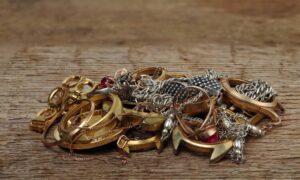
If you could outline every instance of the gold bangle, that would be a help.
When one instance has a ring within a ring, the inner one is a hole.
[[[217,133],[217,128],[215,127],[210,127],[206,129],[202,132],[201,131],[200,138],[201,139],[206,139]]]
[[[91,111],[93,116],[90,116],[90,112],[86,112],[88,115],[80,125],[75,128],[66,128],[69,119],[75,115],[79,113],[80,109],[81,109],[90,104],[82,103],[69,110],[67,114],[65,114],[60,123],[55,129],[54,134],[55,139],[61,143],[56,144],[63,148],[76,149],[88,149],[100,146],[111,142],[116,140],[121,135],[125,133],[126,128],[121,128],[117,127],[118,122],[122,119],[122,111],[123,113],[122,105],[120,100],[117,95],[111,94],[107,95],[101,94],[97,94],[88,100],[96,105],[106,100],[111,100],[112,102],[111,106],[108,112],[103,116],[95,115],[95,110]],[[80,133],[81,128],[83,131]],[[89,124],[90,121],[93,124]]]
[[[206,143],[189,139],[184,133],[182,129],[179,126],[175,127],[175,128],[172,133],[172,138],[173,146],[175,154],[179,153],[178,152],[178,148],[181,143],[186,147],[191,150],[198,152],[208,153],[212,152],[210,159],[210,162],[216,162],[222,158],[231,148],[233,145],[233,141],[231,140],[225,140],[214,143]]]
[[[55,125],[56,120],[60,118],[63,114],[64,110],[64,108],[60,109],[61,110],[57,112],[54,117],[51,118],[45,125],[43,132],[41,141],[45,146],[49,147],[57,145],[59,145],[64,141],[75,141],[78,136],[78,134],[80,134],[82,129],[84,129],[85,123],[92,117],[95,107],[95,103],[87,99],[85,99],[83,100],[76,101],[80,103],[81,104],[72,107],[71,109],[81,108],[84,104],[85,106],[87,101],[89,105],[90,103],[90,112],[88,116],[86,121],[81,122],[78,126],[72,129],[69,129],[69,131],[66,136],[65,134],[64,137],[64,138],[57,141],[49,142],[46,137],[50,128],[51,127]]]
[[[141,119],[137,117],[133,117],[126,119],[128,117],[124,117],[124,120],[120,121],[116,120],[116,119],[111,123],[118,122],[117,126],[111,129],[107,129],[107,127],[108,126],[102,127],[106,129],[95,130],[90,133],[88,141],[70,142],[62,140],[62,139],[59,132],[57,128],[54,131],[54,138],[59,142],[61,143],[56,144],[60,146],[60,147],[72,150],[72,149],[76,150],[80,150],[89,149],[101,146],[118,140],[119,137],[127,132],[127,130],[140,124],[141,123]]]
[[[237,103],[244,109],[250,108],[250,109],[254,108],[251,105],[255,105],[259,107],[270,108],[274,109],[278,107],[278,102],[273,97],[272,102],[262,102],[255,100],[252,99],[244,95],[239,93],[232,88],[231,89],[231,85],[236,85],[247,82],[248,81],[238,79],[228,78],[229,79],[224,78],[220,80],[225,91],[225,94],[229,96],[229,98],[237,104]],[[249,108],[249,103],[250,104],[251,108],[250,106]]]
[[[88,99],[77,100],[81,103],[79,104],[70,109],[62,118],[61,122],[59,124],[59,129],[64,140],[75,141],[73,140],[79,137],[76,135],[80,134],[80,132],[88,126],[88,122],[90,121],[93,116],[95,109],[95,103],[92,101]],[[86,107],[88,104],[90,109],[88,115],[81,121],[78,123],[80,124],[74,127],[67,127],[68,124],[72,124],[67,122],[71,117],[76,115],[82,108],[86,108]]]
[[[90,134],[88,139],[87,140],[87,141],[70,142],[66,141],[61,141],[62,139],[59,132],[57,127],[55,128],[54,133],[54,138],[61,143],[57,144],[57,145],[63,148],[69,149],[80,150],[95,148],[112,142],[117,140],[119,137],[120,136],[126,132],[125,129],[119,128],[117,128],[107,129],[107,126],[105,127],[99,131],[94,131],[94,134]]]
[[[110,123],[115,116],[119,119],[123,118],[122,117],[123,110],[122,108],[122,104],[118,96],[111,94],[107,95],[103,94],[97,94],[88,100],[94,103],[96,105],[108,99],[112,101],[112,104],[108,112],[102,117],[91,124],[89,126],[88,124],[94,114],[94,111],[90,113],[93,113],[87,118],[85,118],[84,125],[83,127],[88,131],[95,130],[99,129],[106,125]],[[64,134],[68,134],[70,133],[67,129],[68,121],[70,118],[78,113],[80,109],[84,108],[84,107],[89,104],[85,104],[81,104],[76,106],[68,111],[63,117],[59,126],[59,131]]]
[[[262,102],[251,99],[248,97],[239,93],[232,88],[231,89],[231,85],[237,85],[246,82],[248,82],[243,80],[230,78],[228,79],[224,78],[220,80],[225,91],[225,95],[231,103],[232,103],[236,106],[242,109],[245,109],[251,112],[260,113],[270,117],[274,123],[272,124],[278,124],[281,122],[281,118],[278,115],[274,110],[275,109],[279,108],[283,110],[282,106],[275,100],[275,98],[272,99],[272,102]]]
[[[117,142],[117,146],[121,149],[128,154],[132,151],[150,150],[151,149],[155,148],[160,149],[161,145],[160,140],[160,136],[156,135],[149,138],[136,140],[129,139],[127,136],[123,135],[121,136],[120,136]]]
[[[109,96],[103,95],[97,95],[88,100],[80,100],[80,104],[72,107],[68,112],[68,113],[64,115],[65,120],[76,114],[79,110],[90,104],[90,111],[85,119],[79,125],[74,128],[63,131],[59,131],[57,126],[54,134],[56,141],[52,142],[47,141],[46,138],[47,133],[50,127],[54,125],[55,120],[61,115],[62,111],[56,114],[56,116],[52,118],[46,126],[42,137],[42,141],[45,146],[51,146],[58,145],[65,148],[74,149],[87,149],[105,144],[112,141],[117,139],[119,134],[120,136],[124,132],[124,128],[120,129],[113,129],[110,134],[107,132],[102,132],[111,127],[115,127],[114,120],[106,119],[111,117],[113,111],[114,117],[121,118],[122,106],[121,102],[116,95],[108,95],[117,99],[113,104],[109,111],[104,117],[99,120],[106,125],[97,132],[94,125],[98,125],[98,122],[93,124],[92,126],[86,127],[87,123],[91,120],[94,113],[95,105],[94,101],[98,99],[103,99]],[[87,143],[88,142],[73,145],[80,137],[88,132],[87,129],[90,132],[94,131],[93,135],[106,134],[106,138],[102,138],[99,142],[93,138],[93,142],[91,144]],[[105,123],[102,121],[106,120]],[[61,122],[59,125],[63,124]],[[84,102],[87,101],[88,103]]]

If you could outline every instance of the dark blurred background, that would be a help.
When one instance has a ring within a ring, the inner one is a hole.
[[[295,45],[300,45],[300,1],[296,0],[186,0],[153,0],[149,1],[135,0],[60,0],[0,0],[0,43],[45,44],[72,44],[76,43],[93,44],[128,44],[132,45],[137,44],[174,44],[207,42],[253,44],[257,45],[261,44],[274,45],[278,44]]]

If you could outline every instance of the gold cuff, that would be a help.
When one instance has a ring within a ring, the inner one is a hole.
[[[192,140],[187,137],[179,126],[176,126],[172,133],[172,139],[174,151],[177,155],[179,145],[182,144],[189,149],[197,152],[208,153],[212,152],[210,159],[210,162],[216,162],[222,158],[231,148],[233,145],[233,141],[231,140],[227,140],[221,141],[214,143],[206,143],[199,141]]]
[[[121,135],[117,142],[118,149],[119,148],[121,149],[128,154],[131,152],[129,151],[134,151],[149,150],[155,148],[160,149],[161,145],[160,140],[160,136],[156,135],[149,138],[136,140],[132,140],[125,136],[125,135]]]
[[[239,108],[244,109],[251,112],[260,113],[270,117],[274,123],[272,124],[278,124],[281,122],[281,118],[278,115],[274,110],[277,109],[284,111],[283,107],[275,100],[275,98],[272,99],[272,102],[262,102],[251,99],[248,97],[239,93],[232,88],[231,89],[231,85],[236,85],[247,82],[243,80],[230,78],[229,79],[225,78],[223,78],[222,80],[221,78],[221,83],[225,91],[225,95],[229,101]]]

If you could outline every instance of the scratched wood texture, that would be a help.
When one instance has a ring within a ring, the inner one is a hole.
[[[223,1],[219,0],[207,1],[173,1],[169,0],[155,1],[40,1],[33,0],[23,1],[13,1],[0,1],[0,79],[2,83],[0,87],[1,114],[0,112],[0,178],[27,179],[31,178],[68,179],[94,178],[103,179],[113,178],[130,179],[260,179],[300,179],[300,123],[299,119],[300,107],[300,1],[268,0]],[[246,147],[247,163],[238,165],[232,163],[227,158],[216,164],[209,164],[207,156],[198,155],[182,148],[179,155],[174,156],[170,144],[160,155],[153,151],[133,153],[125,165],[113,144],[73,156],[69,156],[68,152],[58,148],[46,149],[40,141],[40,134],[29,131],[28,126],[31,119],[42,108],[46,106],[46,99],[50,90],[59,85],[63,78],[72,74],[79,74],[97,80],[106,75],[111,75],[119,68],[135,69],[149,66],[162,66],[172,71],[199,74],[210,68],[228,75],[241,78],[266,80],[279,92],[278,98],[287,110],[282,125],[264,137],[256,139],[248,139]]]

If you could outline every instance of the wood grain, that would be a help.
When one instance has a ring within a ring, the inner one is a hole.
[[[114,3],[109,1],[35,1],[30,1],[1,1],[0,15],[0,78],[3,83],[0,87],[1,112],[0,121],[0,178],[25,179],[29,178],[70,179],[93,178],[104,179],[112,178],[133,179],[220,179],[226,178],[246,179],[300,179],[300,123],[299,119],[300,107],[300,18],[298,1],[265,1],[221,1],[148,1],[144,4],[139,1],[119,1]],[[99,81],[104,75],[111,75],[119,68],[135,69],[148,66],[162,66],[172,71],[199,74],[210,68],[231,76],[250,79],[262,79],[268,81],[279,93],[278,98],[286,109],[282,126],[275,129],[264,137],[256,139],[252,138],[247,140],[246,150],[247,162],[239,165],[231,163],[228,158],[216,164],[209,164],[207,156],[198,155],[182,148],[179,155],[174,156],[170,144],[160,155],[153,151],[133,153],[125,165],[113,144],[69,157],[68,152],[58,148],[46,149],[40,141],[40,134],[29,131],[28,126],[31,119],[42,108],[46,106],[46,99],[50,90],[59,85],[63,78],[71,74],[80,74]]]

